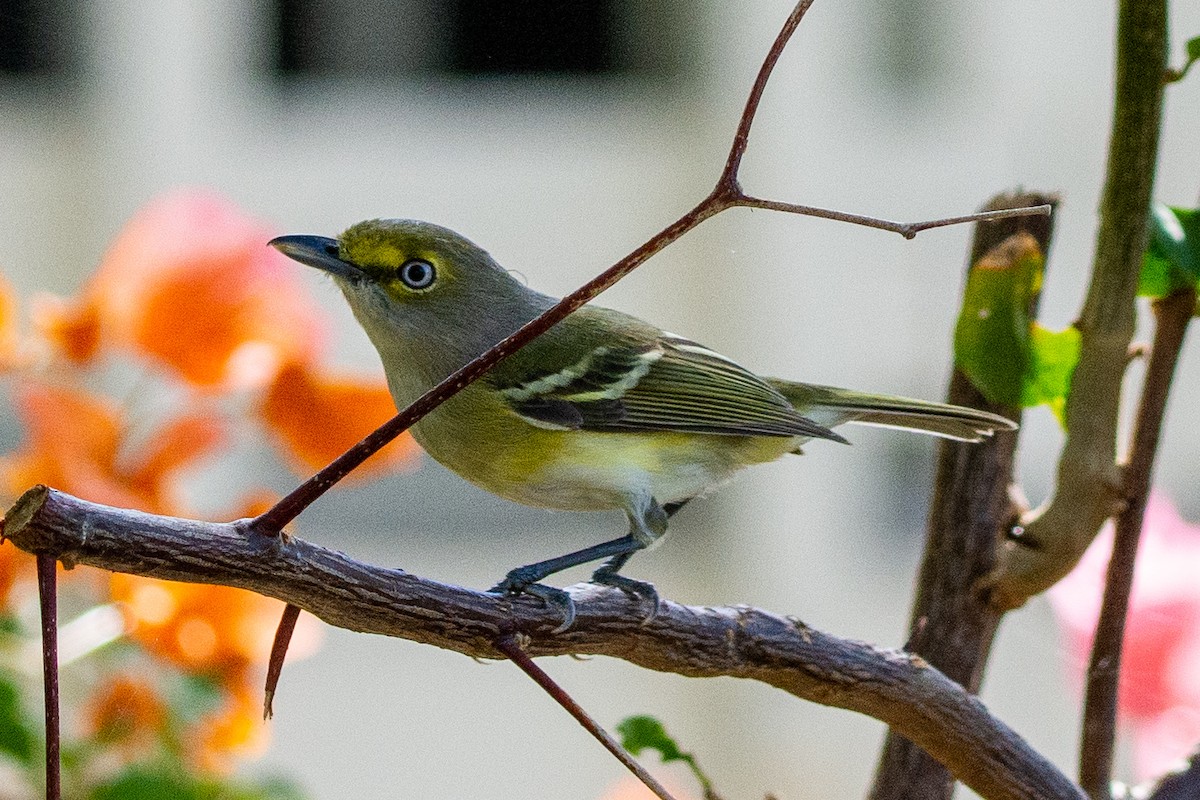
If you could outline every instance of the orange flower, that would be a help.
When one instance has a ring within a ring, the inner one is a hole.
[[[190,673],[201,673],[217,679],[227,695],[221,709],[202,718],[188,734],[188,749],[198,768],[209,772],[228,773],[237,758],[258,756],[267,746],[267,728],[262,724],[261,665],[265,664],[284,604],[248,591],[228,587],[170,582],[124,574],[114,574],[111,579],[112,595],[125,611],[129,635],[149,653]],[[289,649],[289,659],[302,658],[315,651],[321,634],[314,617],[301,615]]]
[[[108,678],[89,702],[84,714],[84,722],[87,733],[104,743],[114,745],[131,761],[146,755],[153,747],[167,723],[168,713],[166,705],[151,685],[141,678],[125,675],[116,675]]]
[[[112,597],[123,605],[131,636],[151,652],[189,671],[213,673],[228,679],[228,685],[238,686],[247,665],[265,660],[282,607],[280,602],[243,590],[219,586],[170,582],[126,574],[114,574],[111,579]]]
[[[17,353],[20,340],[19,329],[19,306],[14,292],[8,281],[0,275],[0,369],[9,369],[17,363]]]
[[[10,542],[0,542],[0,615],[5,611],[9,594],[15,582],[19,572],[24,571],[28,575],[33,575],[35,568],[33,556],[18,549]]]
[[[258,686],[253,690],[239,690],[230,695],[222,708],[200,720],[188,736],[188,749],[197,768],[204,772],[224,775],[233,771],[238,760],[260,756],[265,752],[269,743],[269,729],[262,719],[262,703]]]
[[[15,494],[37,483],[46,483],[97,502],[126,507],[137,507],[139,499],[116,474],[115,462],[121,435],[121,418],[117,409],[97,398],[70,390],[41,386],[26,386],[14,399],[17,414],[25,424],[26,440],[23,449],[5,459],[3,471],[8,491]]]
[[[32,316],[34,325],[45,339],[73,365],[85,365],[91,361],[99,349],[101,332],[100,308],[94,298],[88,297],[78,300],[69,300],[51,295],[37,295],[32,300]]]
[[[227,687],[237,690],[253,677],[251,667],[265,663],[283,607],[283,602],[231,587],[171,582],[124,574],[113,574],[110,584],[113,598],[122,604],[131,637],[155,655],[188,671],[215,675]],[[304,657],[315,650],[319,634],[313,618],[302,617],[303,624],[297,626],[289,656]]]
[[[20,451],[0,460],[0,471],[9,493],[20,492],[36,483],[44,483],[95,502],[158,513],[178,513],[178,504],[171,490],[176,472],[212,451],[223,437],[219,421],[201,414],[181,417],[163,427],[145,445],[140,459],[121,459],[126,430],[121,411],[102,399],[75,390],[30,384],[17,393],[14,404],[26,430],[26,442]]]
[[[306,473],[322,468],[395,414],[394,404],[383,382],[335,376],[321,373],[306,364],[294,362],[282,368],[269,388],[260,409],[261,415],[269,430],[273,430],[299,470]],[[410,436],[405,433],[369,459],[352,475],[358,478],[414,464],[417,448]]]
[[[53,339],[56,335],[67,353],[93,353],[92,336],[134,346],[177,372],[188,381],[201,387],[258,386],[269,380],[280,363],[293,358],[313,356],[324,323],[292,264],[266,245],[273,233],[219,196],[192,189],[159,197],[140,210],[118,235],[86,289],[81,303],[68,307],[47,326]],[[97,330],[89,327],[92,312],[100,319]]]
[[[654,800],[657,796],[639,780],[631,775],[626,775],[613,784],[600,796],[600,800]],[[655,773],[656,778],[664,785],[673,797],[688,800],[696,796],[679,788],[675,782]]]

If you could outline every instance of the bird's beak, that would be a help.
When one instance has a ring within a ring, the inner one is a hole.
[[[311,235],[285,235],[272,239],[267,245],[275,248],[285,255],[301,263],[327,272],[335,276],[358,282],[365,280],[366,274],[356,266],[339,258],[339,245],[336,239]]]

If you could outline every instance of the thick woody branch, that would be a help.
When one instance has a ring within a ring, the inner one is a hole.
[[[620,658],[649,669],[699,677],[724,675],[758,680],[813,702],[853,710],[883,721],[947,765],[953,775],[987,799],[1010,800],[1033,798],[1083,798],[1076,786],[973,697],[918,657],[824,634],[796,621],[748,607],[701,608],[665,602],[659,616],[644,624],[640,604],[616,589],[589,585],[571,587],[579,617],[570,632],[551,635],[561,619],[529,598],[502,598],[431,581],[401,571],[371,566],[301,540],[255,533],[248,522],[207,523],[110,508],[39,486],[24,494],[6,517],[4,535],[24,550],[51,554],[69,565],[79,564],[173,580],[221,584],[247,589],[297,605],[333,625],[351,630],[399,637],[482,658],[500,658],[495,642],[514,633],[525,634],[529,655],[599,654]]]
[[[1183,768],[1162,777],[1153,787],[1139,787],[1131,796],[1146,798],[1146,800],[1192,800],[1200,795],[1200,748],[1189,757]]]
[[[1000,608],[1014,608],[1053,585],[1075,565],[1106,519],[1119,512],[1123,506],[1121,470],[1116,463],[1116,441],[1120,390],[1135,324],[1134,300],[1145,244],[1161,122],[1163,83],[1168,51],[1166,0],[1121,0],[1118,16],[1116,90],[1106,178],[1091,282],[1078,324],[1081,335],[1081,355],[1074,372],[1066,412],[1069,431],[1059,465],[1054,499],[1024,520],[1024,536],[1012,541],[996,576],[992,599]]]

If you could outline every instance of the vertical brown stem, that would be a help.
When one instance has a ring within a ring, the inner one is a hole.
[[[59,800],[61,796],[60,755],[61,738],[60,731],[57,632],[56,558],[52,554],[38,553],[37,562],[41,623],[44,681],[46,799]]]
[[[1108,568],[1104,595],[1088,671],[1080,754],[1080,785],[1095,800],[1108,800],[1111,796],[1112,765],[1116,730],[1118,687],[1127,610],[1145,509],[1169,391],[1186,331],[1196,304],[1196,291],[1189,289],[1155,302],[1156,330],[1125,476],[1126,506],[1117,518],[1112,552]]]
[[[943,442],[940,446],[925,548],[912,612],[907,649],[919,655],[973,693],[978,692],[1000,615],[977,588],[995,566],[998,548],[1016,516],[1008,494],[1017,440],[1016,435],[999,435],[981,444]],[[889,731],[881,756],[872,792],[872,800],[949,800],[954,783],[947,770],[910,741]],[[1044,253],[1049,247],[1053,216],[1012,218],[977,225],[968,268],[985,253],[1017,232],[1031,233]],[[954,370],[948,391],[947,402],[983,409],[1019,420],[1020,409],[989,403],[960,371]],[[1034,194],[1002,195],[989,202],[988,209],[1058,202],[1055,196]],[[1036,296],[1029,311],[1031,320],[1036,314]]]

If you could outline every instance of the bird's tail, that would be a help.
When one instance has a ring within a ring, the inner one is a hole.
[[[768,377],[767,382],[783,395],[801,414],[829,428],[844,423],[855,423],[909,430],[961,441],[979,441],[997,430],[1016,430],[1017,424],[1001,416],[976,409],[908,398],[862,393],[838,388],[791,382]]]

